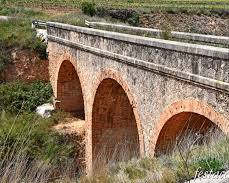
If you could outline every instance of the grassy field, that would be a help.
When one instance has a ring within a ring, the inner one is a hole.
[[[143,10],[159,10],[157,9],[163,10],[184,9],[188,10],[189,9],[199,9],[222,10],[229,10],[229,1],[227,0],[129,0],[125,1],[121,0],[89,0],[90,2],[94,2],[95,4],[103,7],[114,8],[131,8]],[[84,0],[48,0],[44,1],[38,0],[21,0],[19,1],[15,0],[11,0],[7,1],[5,0],[1,0],[4,2],[9,5],[25,6],[34,7],[53,8],[57,7],[68,8],[79,8]]]

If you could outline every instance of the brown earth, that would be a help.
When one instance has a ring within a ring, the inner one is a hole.
[[[49,81],[49,74],[48,67],[49,63],[48,60],[41,60],[36,53],[32,52],[28,50],[18,49],[14,49],[16,50],[11,51],[11,60],[10,62],[2,72],[0,78],[5,82],[7,82],[17,80],[22,80],[28,82],[34,81],[37,80],[41,80],[47,82]]]
[[[59,133],[65,135],[66,138],[71,139],[71,140],[74,144],[75,152],[75,166],[81,171],[85,170],[85,120],[84,120],[71,116],[65,118],[56,125],[54,126],[53,127],[54,130]]]
[[[165,26],[170,26],[172,31],[176,31],[189,32],[196,33],[209,34],[225,36],[229,36],[229,17],[210,16],[204,15],[199,15],[177,14],[170,14],[154,13],[152,14],[146,14],[141,16],[140,19],[140,25],[141,27],[154,28],[161,29]]]
[[[76,118],[71,117],[67,118],[62,122],[58,124],[53,127],[57,132],[65,134],[76,135],[82,135],[84,134],[85,126],[84,128],[85,122],[85,120],[78,119]]]

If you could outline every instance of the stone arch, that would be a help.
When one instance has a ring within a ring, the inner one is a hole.
[[[204,135],[209,130],[213,128],[220,130],[227,134],[229,130],[228,125],[229,125],[226,119],[221,115],[213,110],[213,108],[204,103],[197,100],[191,99],[183,100],[174,103],[169,106],[162,114],[159,120],[156,124],[155,129],[152,140],[152,152],[154,155],[158,155],[162,153],[168,153],[169,150],[172,150],[175,144],[175,141],[183,136],[187,133],[192,132]]]
[[[143,133],[140,121],[140,116],[138,110],[137,104],[130,89],[126,83],[117,72],[110,70],[106,70],[97,78],[94,93],[94,99],[91,112],[90,125],[90,129],[88,134],[87,155],[91,162],[87,162],[89,172],[92,167],[92,162],[94,163],[98,157],[102,146],[102,151],[109,156],[114,149],[113,145],[118,143],[121,144],[122,136],[127,141],[132,139],[131,145],[132,151],[134,148],[134,155],[140,156],[144,154],[144,146]],[[104,141],[100,141],[102,137],[110,134],[110,140]],[[116,151],[123,145],[120,145],[119,148],[115,148],[117,155],[121,155]],[[113,161],[116,158],[114,154],[112,154]]]
[[[62,110],[73,113],[84,118],[84,99],[80,80],[77,72],[76,67],[72,62],[66,59],[59,63],[60,64],[58,68],[58,73],[56,77],[56,87],[55,85],[56,90],[55,97],[56,97],[55,102],[55,107]]]

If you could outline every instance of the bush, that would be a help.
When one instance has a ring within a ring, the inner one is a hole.
[[[46,52],[47,47],[46,43],[45,43],[39,38],[34,35],[29,41],[28,39],[28,42],[25,47],[26,48],[28,48],[32,50],[38,54],[40,59],[47,59],[48,57],[47,50]]]
[[[6,52],[2,52],[0,49],[0,73],[10,62],[10,58],[8,53]]]
[[[127,20],[130,25],[137,26],[139,23],[139,14],[137,12],[133,12],[130,17],[131,18],[127,18],[129,19]]]
[[[94,182],[95,178],[98,182],[102,182],[106,179],[104,177],[111,178],[113,182],[150,182],[165,183],[186,182],[195,177],[197,171],[199,170],[205,173],[212,171],[213,173],[218,172],[229,169],[229,140],[227,136],[223,135],[221,131],[215,132],[210,132],[211,138],[206,141],[202,144],[196,145],[191,145],[191,148],[184,148],[180,151],[175,150],[169,155],[162,155],[156,158],[151,158],[133,159],[127,162],[120,162],[116,164],[113,164],[109,161],[107,166],[102,163],[100,168],[99,166],[91,177],[87,177],[87,181],[82,182]],[[193,142],[189,137],[185,141],[185,145],[189,144],[193,144]],[[100,171],[105,169],[107,172]],[[102,179],[98,179],[98,177],[103,177]]]
[[[109,15],[113,18],[123,21],[127,21],[130,17],[131,18],[135,11],[131,9],[113,9],[109,10]]]
[[[1,3],[4,5],[6,2],[6,0],[0,0],[0,4]]]
[[[216,172],[223,171],[224,167],[224,163],[221,159],[217,157],[207,156],[208,157],[204,157],[198,160],[196,164],[198,164],[196,165],[202,169],[200,170],[207,172],[205,171],[209,171]]]
[[[108,15],[109,15],[109,13],[107,9],[103,7],[100,6],[96,8],[96,15],[100,17],[104,17]]]
[[[69,156],[72,152],[66,144],[67,140],[63,136],[56,133],[49,128],[53,125],[54,120],[52,118],[48,119],[43,119],[35,114],[33,113],[27,113],[20,115],[16,117],[9,114],[4,114],[2,111],[1,115],[0,132],[0,142],[1,152],[7,152],[4,150],[9,149],[13,150],[15,144],[18,144],[17,148],[23,148],[25,154],[29,155],[31,158],[35,158],[43,160],[47,160],[48,159],[56,163],[62,160],[62,156]],[[7,154],[1,153],[1,159],[6,158]],[[59,154],[59,156],[54,156]]]
[[[160,35],[162,39],[168,40],[172,39],[171,28],[169,24],[166,24],[162,25],[162,30],[161,35]]]
[[[127,166],[124,171],[125,173],[126,174],[127,174],[130,180],[143,179],[147,176],[147,174],[145,170],[143,169],[141,169],[135,166]]]
[[[108,14],[113,18],[126,22],[127,22],[131,25],[136,26],[139,24],[139,13],[132,9],[110,9],[109,11],[108,9]]]
[[[87,2],[83,2],[81,5],[81,9],[83,13],[87,15],[94,16],[96,14],[96,10],[95,3],[89,2],[85,1]]]
[[[10,54],[8,50],[6,49],[4,44],[3,41],[0,40],[0,73],[6,66],[6,65],[10,63],[10,56],[9,56]]]
[[[5,109],[3,110],[9,111],[13,113],[17,113],[20,111],[28,111],[30,112],[35,110],[37,106],[47,102],[51,97],[52,95],[52,89],[50,84],[47,84],[40,81],[35,82],[30,84],[28,84],[21,82],[14,82],[0,85],[0,110]]]

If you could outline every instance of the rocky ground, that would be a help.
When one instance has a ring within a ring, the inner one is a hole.
[[[229,16],[220,17],[218,16],[197,15],[179,14],[174,14],[164,13],[166,14],[158,13],[154,13],[152,14],[143,14],[140,18],[140,26],[143,27],[152,28],[156,28],[161,29],[166,26],[166,27],[170,26],[171,30],[175,31],[188,32],[207,34],[219,35],[224,36],[229,36]]]

